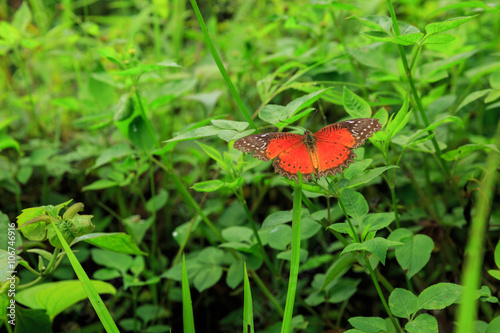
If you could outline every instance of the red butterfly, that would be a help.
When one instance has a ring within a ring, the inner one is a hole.
[[[304,179],[312,179],[314,174],[318,177],[325,177],[329,174],[335,175],[336,172],[342,172],[342,168],[352,163],[356,154],[351,151],[364,144],[365,140],[381,129],[382,125],[376,119],[366,118],[360,118],[332,124],[327,126],[312,134],[306,130],[303,135],[278,132],[252,135],[244,137],[235,141],[234,147],[242,152],[253,153],[254,157],[264,161],[275,159],[273,163],[276,172],[290,179],[298,179],[297,175],[300,170]]]

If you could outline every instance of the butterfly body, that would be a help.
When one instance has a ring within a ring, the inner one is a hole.
[[[354,161],[355,154],[352,150],[364,144],[365,140],[381,129],[381,125],[376,119],[366,118],[361,118],[341,122],[326,126],[313,134],[306,130],[303,135],[277,132],[251,135],[235,141],[234,147],[244,152],[253,153],[254,157],[264,161],[274,160],[273,165],[275,169],[281,176],[285,176],[290,179],[298,179],[297,175],[299,170],[305,179],[313,179],[313,173],[317,177],[325,177],[330,174],[334,175]]]

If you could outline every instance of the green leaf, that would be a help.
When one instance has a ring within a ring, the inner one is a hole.
[[[413,314],[418,311],[417,304],[417,297],[410,291],[405,289],[399,288],[395,288],[392,292],[389,298],[389,305],[393,315],[402,318],[410,319]]]
[[[350,216],[354,218],[358,221],[362,221],[362,218],[368,213],[369,209],[368,204],[364,197],[360,193],[350,189],[344,189],[341,193],[340,197],[345,207],[346,213]]]
[[[433,34],[442,32],[450,30],[455,28],[465,23],[473,18],[477,16],[478,15],[462,17],[457,17],[449,19],[443,22],[437,22],[428,24],[425,28],[426,32],[429,34]]]
[[[260,230],[265,230],[273,227],[277,225],[287,223],[291,221],[292,219],[292,212],[290,211],[279,211],[273,213],[268,216],[267,216],[262,225]]]
[[[496,153],[500,152],[495,144],[468,144],[460,147],[454,150],[449,151],[442,155],[442,158],[449,161],[456,160],[467,156],[474,151],[481,150],[491,150],[498,152]]]
[[[134,104],[134,99],[127,94],[123,94],[120,98],[115,107],[115,113],[113,119],[115,121],[123,121],[131,117],[134,112],[135,105]]]
[[[329,89],[321,89],[314,92],[298,98],[294,100],[287,104],[286,108],[288,111],[288,116],[291,116],[295,114],[299,111],[303,109],[317,101],[320,97],[322,93]]]
[[[87,298],[87,296],[80,281],[76,280],[68,280],[65,281],[46,283],[34,286],[16,293],[16,301],[31,308],[44,309],[51,320],[55,319],[55,316],[76,303]],[[90,281],[99,294],[116,294],[116,289],[110,283],[99,281]]]
[[[15,318],[15,333],[20,333],[43,332],[52,333],[52,323],[45,310],[33,309],[28,309],[21,307],[16,307]],[[16,302],[18,298],[16,294]]]
[[[353,251],[359,251],[364,250],[374,254],[377,259],[381,261],[385,266],[385,261],[388,248],[395,245],[400,245],[400,243],[387,240],[387,239],[379,237],[374,238],[366,241],[362,243],[352,243],[346,246],[341,254]]]
[[[362,228],[367,228],[367,232],[377,231],[384,228],[388,226],[394,221],[395,217],[393,212],[389,212],[387,213],[372,213],[365,216],[362,222]]]
[[[166,142],[181,141],[193,140],[205,137],[216,135],[221,131],[220,129],[214,126],[210,125],[206,126],[205,126],[193,129],[177,136],[169,140],[164,141]]]
[[[223,187],[224,183],[220,180],[218,179],[214,179],[216,180],[212,180],[201,182],[195,183],[191,188],[199,192],[213,192],[218,190]]]
[[[100,190],[114,187],[119,185],[121,184],[113,180],[105,179],[101,179],[94,182],[89,185],[83,187],[81,191]]]
[[[259,117],[263,120],[273,125],[280,121],[285,120],[288,116],[288,110],[285,106],[271,104],[267,104],[261,109],[259,113]]]
[[[397,261],[403,269],[407,271],[408,278],[412,277],[422,269],[426,265],[429,260],[434,247],[434,243],[431,238],[425,235],[419,234],[411,237],[400,239],[403,245],[397,247],[395,252]]]
[[[357,317],[352,317],[348,320],[351,325],[356,328],[364,332],[371,333],[375,333],[388,330],[385,322],[385,320],[379,317],[363,317],[359,316]]]
[[[363,35],[373,40],[381,42],[388,42],[395,43],[395,40],[393,36],[384,31],[366,31],[368,32],[363,32]]]
[[[31,23],[32,19],[32,15],[31,11],[27,2],[22,2],[15,12],[13,16],[12,22],[12,26],[22,33],[26,32],[27,27]]]
[[[222,230],[222,236],[226,241],[231,242],[246,242],[250,244],[254,243],[253,242],[253,237],[254,235],[252,229],[248,228],[249,227],[237,226],[232,226]]]
[[[485,89],[483,90],[475,91],[467,95],[463,101],[460,104],[457,109],[457,111],[461,109],[465,106],[485,96],[493,91],[492,89]]]
[[[439,333],[438,324],[436,318],[428,314],[421,314],[412,321],[408,322],[405,326],[405,330],[409,333]]]
[[[28,239],[34,241],[41,241],[46,239],[47,233],[46,229],[47,223],[42,221],[24,226],[23,225],[30,220],[42,215],[46,215],[44,207],[35,207],[31,208],[23,209],[21,214],[17,218],[17,223],[23,235]]]
[[[88,243],[99,247],[103,249],[125,254],[140,255],[148,255],[139,249],[132,239],[131,236],[124,233],[94,233],[78,237],[74,240],[73,244],[78,243],[76,242],[84,241]]]
[[[246,129],[249,125],[247,122],[235,121],[216,119],[212,119],[211,121],[212,125],[213,125],[221,129],[232,130],[234,130],[240,132]]]
[[[372,16],[358,17],[354,15],[348,18],[353,18],[357,19],[360,23],[369,28],[381,31],[385,31],[387,32],[391,30],[392,26],[392,21],[390,17],[388,16]]]
[[[350,253],[345,253],[347,254],[337,257],[336,259],[331,265],[328,269],[325,275],[324,280],[321,286],[320,290],[324,290],[333,280],[338,278],[342,276],[349,271],[353,264],[357,262],[356,256]]]
[[[144,151],[151,152],[155,147],[156,142],[149,129],[148,124],[149,121],[141,116],[136,116],[131,122],[128,127],[128,134],[129,138],[134,145],[136,147]]]
[[[244,293],[243,316],[243,332],[250,333],[254,333],[253,312],[251,289],[246,267],[246,261],[244,267]]]
[[[450,34],[434,34],[432,35],[428,35],[424,40],[422,44],[422,45],[431,44],[445,44],[451,42],[455,40],[455,36]]]
[[[345,170],[343,174],[345,178],[349,180],[351,179],[362,172],[370,165],[373,160],[371,159],[365,159],[361,161],[357,161],[353,163]]]
[[[200,142],[197,142],[197,143],[209,157],[216,161],[218,164],[222,166],[225,165],[224,161],[220,153],[214,148],[210,146],[204,144]]]
[[[115,269],[119,271],[124,275],[128,270],[132,264],[132,257],[129,255],[93,248],[95,249],[91,249],[91,253],[93,261],[98,264],[110,268]]]
[[[424,34],[420,32],[416,32],[418,33],[413,33],[404,35],[396,36],[394,38],[395,43],[402,45],[407,45],[418,44],[418,42],[423,38]]]
[[[186,266],[185,257],[183,253],[182,264],[182,297],[183,317],[183,321],[184,333],[195,333],[194,318],[192,305],[192,301],[190,291]]]
[[[121,144],[115,145],[103,151],[97,158],[94,165],[89,171],[100,167],[111,162],[133,154],[132,150],[128,144]]]
[[[163,188],[161,188],[156,195],[155,195],[149,199],[146,203],[145,207],[147,211],[151,213],[159,210],[165,206],[168,200],[169,196],[167,191]]]
[[[418,297],[418,309],[434,310],[438,310],[443,309],[452,304],[456,302],[459,298],[463,287],[459,285],[451,283],[439,283],[429,287],[422,291]]]
[[[372,180],[374,179],[387,170],[400,167],[393,165],[391,166],[375,168],[368,170],[364,171],[363,173],[356,176],[352,178],[342,190],[342,192],[348,189],[367,183]]]
[[[500,316],[498,316],[492,320],[491,321],[486,329],[485,333],[491,333],[500,332]]]
[[[409,120],[410,113],[408,113],[409,99],[408,95],[406,95],[402,106],[400,110],[396,114],[388,123],[385,131],[389,134],[389,141],[393,137],[400,131],[404,128]]]
[[[368,103],[361,98],[350,90],[344,85],[342,102],[346,111],[351,117],[356,118],[367,118],[371,116],[371,109]]]

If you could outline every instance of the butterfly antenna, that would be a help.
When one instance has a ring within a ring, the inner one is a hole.
[[[318,111],[318,109],[316,109],[316,110],[312,116],[308,118],[310,119],[307,120],[306,129],[310,128],[309,127],[309,124],[310,122],[314,117],[317,113]]]

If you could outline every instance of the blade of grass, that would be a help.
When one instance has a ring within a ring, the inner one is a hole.
[[[300,247],[301,225],[302,186],[302,176],[299,172],[298,177],[298,183],[294,189],[293,213],[292,224],[292,238],[291,253],[290,272],[288,289],[284,315],[281,332],[283,333],[287,333],[291,332],[291,321],[292,321],[295,297],[297,286],[298,275],[300,264]]]
[[[483,264],[484,253],[483,246],[485,239],[487,226],[493,203],[493,197],[496,179],[497,179],[497,169],[500,162],[500,154],[491,151],[487,159],[486,169],[481,188],[476,207],[477,215],[472,221],[470,228],[470,234],[465,252],[466,255],[462,280],[465,287],[457,314],[458,328],[458,333],[464,333],[474,331],[477,315],[477,289],[479,288]],[[495,144],[500,146],[500,122],[496,130]]]
[[[183,333],[194,333],[195,331],[193,310],[191,297],[186,266],[185,257],[183,253],[182,266],[182,293],[183,315],[183,324],[184,328]]]
[[[251,289],[247,272],[246,263],[244,261],[244,295],[243,318],[243,332],[248,333],[254,333],[253,313],[252,300]]]
[[[237,104],[242,112],[245,118],[248,122],[254,129],[258,130],[251,117],[245,107],[231,80],[230,79],[219,55],[209,34],[206,26],[200,11],[197,4],[196,0],[190,0],[196,16],[203,34],[205,40],[215,62],[216,62],[217,66]]]
[[[115,332],[120,333],[114,321],[105,305],[100,296],[97,292],[86,273],[64,238],[61,233],[55,225],[51,223],[66,253],[71,264],[87,295],[99,318],[104,327],[107,332]]]

